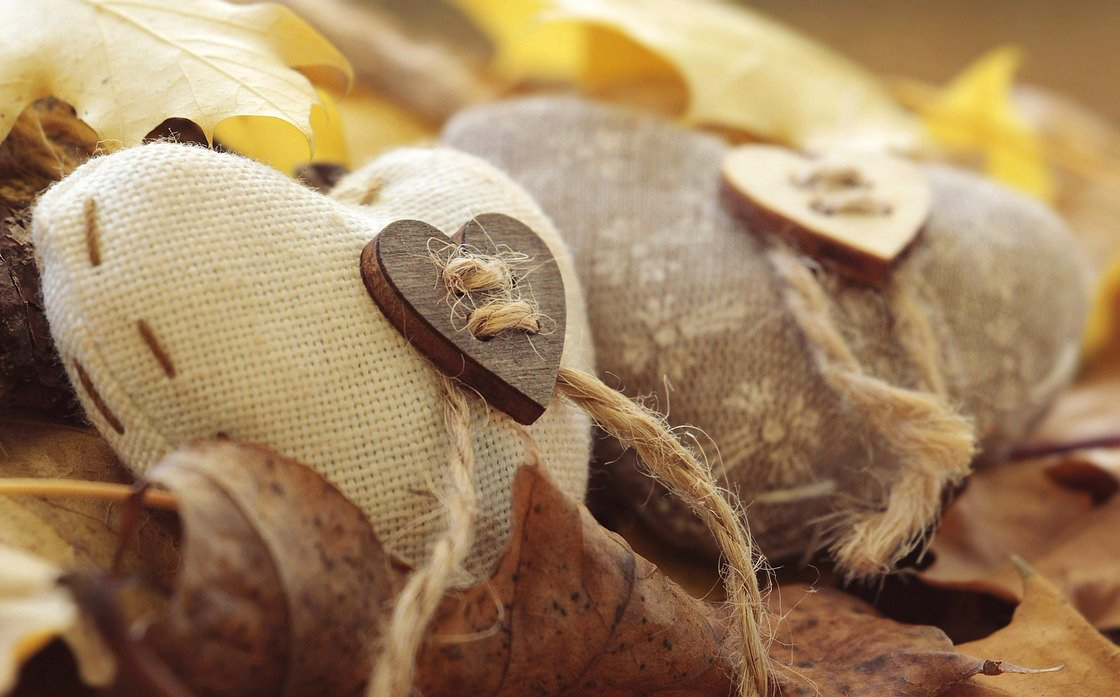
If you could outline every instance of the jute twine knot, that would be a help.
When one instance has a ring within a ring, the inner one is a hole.
[[[769,660],[762,630],[767,615],[756,575],[763,561],[754,551],[753,541],[733,495],[716,484],[711,469],[673,435],[663,416],[631,400],[586,372],[560,367],[556,388],[564,397],[588,413],[606,432],[636,451],[647,472],[688,503],[713,532],[724,558],[722,570],[742,647],[738,668],[739,693],[744,697],[765,697],[769,690]],[[383,638],[383,649],[376,662],[368,693],[372,697],[403,697],[411,692],[417,651],[454,573],[460,569],[471,546],[477,504],[473,481],[475,463],[470,433],[470,405],[462,387],[451,378],[441,378],[447,427],[451,438],[450,471],[452,480],[444,498],[448,507],[448,532],[434,545],[428,564],[414,572],[397,599]],[[543,320],[535,304],[518,296],[517,287],[521,278],[514,267],[526,259],[513,255],[486,255],[452,245],[448,249],[431,255],[441,268],[441,276],[450,294],[486,293],[485,302],[472,304],[465,327],[480,339],[492,338],[504,331],[540,332]],[[540,451],[529,430],[509,421],[527,441],[528,458],[539,463]]]
[[[819,373],[828,385],[857,410],[885,443],[890,443],[898,454],[902,470],[879,510],[857,510],[846,515],[830,548],[835,559],[850,577],[870,577],[890,571],[901,558],[923,541],[928,528],[937,520],[944,488],[959,483],[968,473],[977,447],[973,424],[950,404],[936,340],[927,319],[909,287],[891,282],[885,293],[900,344],[922,379],[923,389],[902,388],[867,373],[832,320],[827,296],[811,269],[787,247],[778,243],[767,253],[784,286],[783,293],[790,312],[803,333]]]

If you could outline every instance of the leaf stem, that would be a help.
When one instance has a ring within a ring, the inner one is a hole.
[[[126,484],[57,478],[0,478],[0,495],[18,496],[25,495],[64,497],[126,503],[135,494],[135,487]],[[174,494],[164,490],[148,489],[143,492],[142,503],[149,507],[173,511],[178,510],[178,500]]]

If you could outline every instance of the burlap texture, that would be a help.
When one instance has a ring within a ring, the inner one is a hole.
[[[494,168],[473,157],[445,149],[407,149],[383,156],[349,182],[377,182],[360,210],[311,191],[274,170],[244,158],[183,145],[153,143],[90,161],[44,195],[34,212],[34,242],[42,260],[44,297],[52,334],[89,417],[129,466],[140,473],[184,441],[223,433],[238,440],[264,444],[317,468],[367,513],[388,551],[412,564],[425,560],[428,546],[446,525],[439,497],[447,485],[449,441],[435,370],[384,319],[364,288],[358,265],[361,250],[387,223],[404,218],[424,219],[449,235],[476,213],[503,212],[522,220],[543,237],[557,257],[567,287],[568,319],[564,365],[587,368],[592,361],[583,302],[570,258],[551,224],[523,190]],[[478,529],[468,568],[475,575],[488,571],[509,534],[509,485],[514,472],[525,460],[524,442],[508,418],[489,417],[476,407],[472,428],[477,459]],[[585,493],[590,420],[569,403],[553,403],[532,429],[555,481],[577,499]],[[120,434],[107,421],[74,371],[83,366],[94,388],[124,428]],[[176,371],[169,378],[137,329],[144,319]],[[86,204],[93,199],[100,265],[91,265],[85,221]]]
[[[587,298],[600,375],[632,396],[654,396],[674,425],[690,424],[704,431],[697,443],[749,506],[751,529],[772,559],[803,554],[843,532],[834,528],[848,511],[881,508],[898,472],[899,455],[867,426],[866,419],[824,384],[781,294],[779,282],[764,252],[769,242],[727,211],[719,196],[719,163],[728,146],[717,138],[680,128],[658,117],[567,97],[535,97],[477,108],[454,118],[443,134],[447,144],[484,157],[507,172],[537,199],[572,249]],[[927,169],[934,191],[933,212],[926,229],[896,271],[898,281],[911,287],[936,336],[950,399],[976,423],[983,457],[996,457],[1021,435],[1073,373],[1086,306],[1083,260],[1063,224],[1050,210],[979,177],[946,168]],[[834,320],[867,372],[906,387],[923,388],[918,369],[900,347],[883,294],[825,271],[818,276],[830,297]],[[655,489],[623,458],[613,465],[613,485],[670,541],[692,548],[708,543],[705,531],[674,499]],[[606,442],[599,455],[608,463],[620,454]]]

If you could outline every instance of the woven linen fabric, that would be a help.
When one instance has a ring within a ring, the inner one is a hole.
[[[783,287],[764,252],[770,241],[727,211],[720,195],[720,163],[729,146],[715,137],[678,127],[655,115],[564,97],[532,97],[476,108],[458,116],[445,128],[444,142],[485,158],[506,171],[537,199],[572,249],[587,298],[600,375],[634,397],[651,396],[669,413],[671,424],[697,426],[699,447],[748,506],[751,529],[771,558],[791,557],[817,549],[841,532],[846,513],[882,507],[898,470],[898,458],[887,439],[877,436],[860,414],[824,383],[781,293]],[[997,457],[1028,428],[1072,375],[1087,308],[1083,261],[1062,222],[1050,210],[978,176],[941,166],[927,169],[934,191],[932,216],[913,248],[896,268],[897,282],[911,288],[936,337],[951,402],[975,421],[984,457]],[[899,346],[882,293],[823,270],[817,276],[830,297],[833,319],[866,371],[898,385],[922,389],[920,372]],[[612,443],[604,442],[599,459],[612,464],[612,485],[667,540],[692,548],[708,542],[704,529],[677,501],[641,478]]]
[[[316,468],[368,514],[382,543],[395,556],[413,565],[425,561],[429,545],[447,526],[440,497],[446,486],[450,443],[435,369],[389,324],[368,295],[359,272],[359,256],[365,244],[394,219],[420,219],[451,235],[474,214],[499,211],[520,219],[541,235],[557,257],[567,289],[567,329],[563,365],[586,369],[593,363],[583,302],[568,253],[539,207],[501,172],[473,157],[446,149],[404,149],[379,158],[360,175],[379,184],[360,209],[316,193],[272,169],[241,157],[186,145],[163,143],[133,148],[88,162],[44,195],[34,211],[33,236],[41,261],[46,312],[60,353],[89,418],[131,468],[140,473],[185,441],[222,434],[240,441],[263,444]],[[524,441],[509,418],[488,415],[475,404],[471,426],[477,461],[476,485],[480,507],[474,548],[466,565],[472,577],[488,573],[509,534],[509,490],[515,470],[526,461]],[[579,500],[585,492],[590,435],[589,419],[574,406],[556,400],[530,429],[557,484]],[[143,321],[175,372],[170,377],[140,332]],[[95,227],[98,263],[92,263],[86,213]],[[94,401],[98,398],[120,425],[119,431]]]

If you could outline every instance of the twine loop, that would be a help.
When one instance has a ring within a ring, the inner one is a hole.
[[[529,259],[523,255],[502,248],[495,254],[486,254],[462,245],[448,243],[443,248],[429,248],[429,256],[440,269],[440,276],[448,292],[448,299],[456,316],[465,313],[464,327],[476,338],[489,340],[505,331],[516,330],[532,335],[540,333],[545,320],[536,301],[522,297],[519,284],[528,272],[522,268]]]

